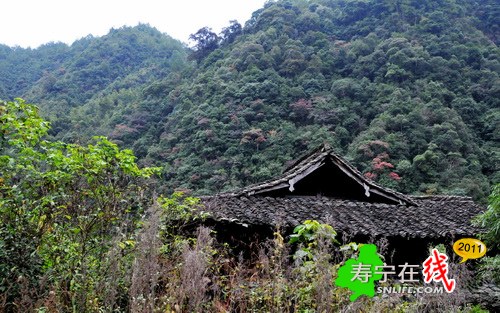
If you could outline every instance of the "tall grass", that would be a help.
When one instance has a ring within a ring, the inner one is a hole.
[[[465,304],[470,295],[468,287],[472,278],[471,273],[462,266],[452,265],[451,269],[458,284],[454,293],[422,296],[390,294],[371,298],[362,297],[353,303],[349,301],[350,291],[335,286],[334,281],[340,264],[352,255],[353,251],[339,252],[339,247],[328,237],[318,235],[314,242],[290,245],[278,228],[272,238],[260,244],[252,253],[252,257],[246,259],[240,254],[234,254],[232,247],[226,243],[216,241],[215,234],[211,229],[201,226],[191,233],[176,233],[173,229],[180,229],[177,221],[164,217],[166,208],[156,203],[146,212],[143,224],[135,236],[135,246],[124,249],[118,244],[122,240],[116,236],[110,239],[108,252],[102,260],[101,273],[97,280],[88,282],[93,293],[82,295],[86,302],[84,310],[68,304],[64,294],[64,281],[51,281],[48,273],[34,286],[21,276],[17,283],[22,295],[7,306],[5,297],[0,296],[0,312],[145,312],[269,312],[273,313],[316,312],[463,312],[475,310]],[[382,250],[387,248],[387,240],[375,241]],[[306,249],[309,254],[296,254],[302,249]],[[165,227],[166,220],[175,227]]]

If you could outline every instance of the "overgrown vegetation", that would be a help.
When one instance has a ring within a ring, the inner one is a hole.
[[[49,141],[44,138],[49,128],[49,124],[39,117],[37,108],[19,99],[13,102],[0,102],[0,129],[2,137],[0,143],[0,212],[1,216],[0,233],[0,288],[4,304],[15,301],[16,297],[22,297],[17,308],[22,312],[30,311],[28,307],[23,309],[24,301],[30,301],[29,297],[56,301],[57,307],[90,310],[99,304],[94,300],[108,298],[108,283],[114,284],[118,291],[126,284],[120,274],[122,264],[110,259],[111,255],[119,255],[125,259],[134,245],[134,235],[144,210],[150,203],[147,186],[143,181],[158,172],[158,168],[147,168],[139,169],[135,162],[135,157],[130,150],[121,150],[114,144],[102,137],[95,138],[95,142],[86,146]],[[109,274],[114,274],[117,280],[110,279]],[[41,305],[34,300],[30,305]]]
[[[489,204],[487,210],[476,218],[474,222],[479,226],[483,227],[485,231],[481,236],[481,239],[483,239],[490,250],[487,256],[481,259],[479,269],[479,283],[483,285],[483,289],[485,292],[479,297],[479,301],[485,303],[489,302],[488,298],[499,299],[494,295],[500,293],[500,207],[500,184],[496,184],[493,188],[489,200]],[[500,304],[496,304],[496,309],[500,308]]]
[[[0,98],[12,99],[19,94],[40,104],[41,119],[38,108],[19,99],[0,103],[0,312],[371,312],[429,312],[447,310],[455,312],[482,312],[481,306],[469,304],[470,286],[498,290],[500,262],[499,185],[499,98],[498,1],[366,0],[271,0],[242,27],[234,21],[218,35],[206,27],[191,36],[196,42],[194,50],[146,25],[116,29],[101,38],[86,37],[70,45],[51,43],[34,50],[0,46]],[[273,239],[260,244],[249,259],[235,254],[230,243],[217,241],[212,229],[198,227],[206,216],[198,199],[172,190],[194,190],[198,194],[219,192],[266,179],[281,171],[283,164],[326,141],[356,165],[367,178],[406,193],[470,195],[484,202],[493,184],[488,210],[475,221],[486,230],[482,237],[490,251],[479,263],[477,282],[465,266],[453,266],[461,283],[452,296],[403,297],[392,295],[348,302],[349,292],[333,285],[340,264],[358,253],[356,242],[339,247],[336,231],[328,225],[306,220],[289,239],[277,228]]]
[[[427,312],[443,309],[469,311],[479,309],[467,305],[467,280],[470,275],[462,268],[453,269],[462,285],[457,288],[455,296],[412,297],[402,298],[398,296],[363,298],[353,303],[349,302],[349,292],[333,284],[340,264],[348,258],[356,257],[358,244],[352,243],[340,248],[335,230],[329,225],[308,220],[296,227],[289,243],[277,228],[273,239],[263,243],[247,258],[234,254],[231,244],[216,241],[214,232],[200,224],[207,215],[197,199],[178,192],[169,197],[155,197],[152,193],[155,175],[159,172],[158,168],[139,168],[130,150],[121,150],[105,138],[95,138],[93,144],[83,146],[44,139],[50,125],[39,117],[36,107],[18,99],[0,104],[1,145],[0,170],[0,312],[223,312],[368,312],[372,311]],[[489,261],[484,263],[483,275],[492,275]]]

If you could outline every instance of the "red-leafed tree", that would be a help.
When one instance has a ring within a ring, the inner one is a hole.
[[[372,160],[371,165],[371,171],[366,172],[364,175],[368,179],[379,182],[384,185],[391,187],[396,187],[397,182],[398,182],[402,179],[394,170],[394,165],[389,162],[390,158],[387,152],[384,152],[379,154]]]

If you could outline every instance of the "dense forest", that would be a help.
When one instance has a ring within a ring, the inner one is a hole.
[[[500,6],[497,0],[270,0],[243,25],[231,20],[219,34],[206,27],[191,34],[191,48],[148,25],[113,29],[103,37],[85,37],[71,44],[49,43],[32,50],[0,45],[0,283],[0,312],[434,312],[485,312],[500,304],[494,297],[482,296],[478,289],[497,290],[500,283],[500,239],[500,54],[498,50]],[[333,227],[310,220],[298,226],[292,240],[277,227],[271,240],[253,245],[255,255],[245,259],[207,227],[196,228],[207,216],[195,195],[214,194],[263,180],[280,173],[288,163],[326,142],[370,179],[404,193],[467,195],[489,205],[487,211],[473,221],[485,231],[477,236],[488,244],[488,255],[475,263],[449,265],[460,283],[452,296],[421,297],[417,295],[365,298],[350,304],[347,291],[332,284],[340,264],[358,253],[358,243],[341,244]]]
[[[20,96],[41,107],[42,115],[52,120],[52,136],[68,142],[87,142],[93,135],[106,135],[121,146],[133,149],[141,164],[164,166],[162,178],[169,188],[190,189],[201,195],[223,191],[272,177],[281,172],[285,164],[324,142],[328,142],[357,166],[366,176],[392,188],[408,193],[471,195],[484,201],[492,182],[499,180],[499,95],[498,4],[495,0],[475,1],[297,1],[270,1],[243,26],[233,21],[218,35],[206,27],[191,35],[194,45],[192,49],[146,25],[116,29],[101,38],[83,38],[70,46],[54,43],[31,49],[0,47],[0,97],[6,99]]]

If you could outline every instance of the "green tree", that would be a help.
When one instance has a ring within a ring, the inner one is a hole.
[[[498,251],[500,248],[500,183],[493,186],[491,195],[489,197],[489,204],[487,209],[484,213],[480,215],[475,219],[475,223],[480,227],[484,228],[485,232],[481,236],[485,241],[489,249]]]
[[[107,281],[105,260],[109,252],[116,246],[127,252],[127,248],[134,245],[133,237],[139,217],[150,202],[142,181],[159,172],[158,168],[139,168],[135,162],[135,158],[130,150],[121,150],[114,144],[103,137],[95,137],[95,143],[84,146],[49,141],[43,138],[49,129],[49,124],[39,117],[37,108],[20,99],[10,102],[1,102],[0,109],[1,152],[0,159],[0,245],[2,249],[0,256],[0,289],[7,294],[7,302],[15,301],[20,289],[21,276],[29,280],[28,288],[35,289],[42,276],[50,281],[59,303],[65,308],[82,312],[91,311],[102,304],[106,290],[97,287]]]
[[[213,51],[218,48],[220,39],[218,35],[212,31],[210,27],[204,27],[200,29],[195,33],[190,35],[189,39],[194,42],[194,51],[190,57],[198,62],[205,58],[209,54]]]
[[[485,231],[480,236],[481,239],[485,241],[488,251],[486,256],[480,259],[480,263],[478,269],[478,282],[485,284],[495,284],[498,286],[500,283],[500,207],[500,183],[498,183],[492,188],[492,192],[489,198],[489,204],[487,209],[484,213],[477,216],[473,221],[478,226],[482,227]]]
[[[242,27],[240,23],[239,24],[237,20],[231,20],[229,26],[223,28],[220,35],[221,40],[223,45],[225,45],[233,43],[238,36],[242,33]]]

